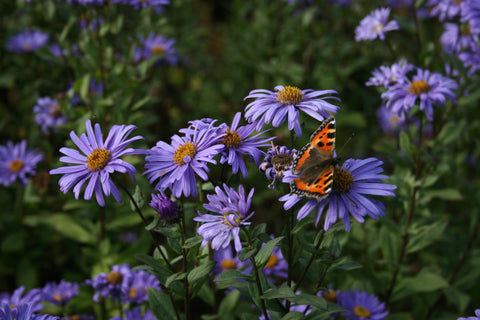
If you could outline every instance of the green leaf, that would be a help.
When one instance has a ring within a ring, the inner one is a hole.
[[[142,99],[138,101],[133,105],[131,109],[134,111],[140,108],[144,105],[149,101],[150,101],[151,97],[148,95]]]
[[[393,294],[393,300],[396,300],[418,292],[430,292],[449,287],[449,283],[442,276],[438,274],[436,270],[430,269],[423,269],[417,276],[413,277],[408,277],[400,280]]]
[[[171,225],[173,226],[165,227],[160,227],[155,229],[155,231],[160,233],[164,235],[167,239],[176,239],[181,237],[181,234],[177,225]]]
[[[291,232],[292,234],[296,234],[300,232],[305,226],[311,223],[311,220],[309,219],[303,219],[299,221],[298,221],[295,226],[292,230]]]
[[[412,159],[412,155],[415,148],[414,147],[405,131],[401,131],[399,136],[400,146],[401,150],[404,151],[409,158],[411,161]]]
[[[409,241],[407,247],[407,253],[412,253],[420,250],[428,246],[440,238],[444,235],[444,231],[448,223],[444,221],[437,221],[429,225],[422,226],[418,228],[411,228]]]
[[[461,312],[465,311],[465,310],[470,302],[471,299],[469,295],[463,292],[458,289],[453,287],[450,287],[445,289],[445,295],[447,299],[447,301],[451,303],[456,306],[459,311]]]
[[[279,288],[275,288],[266,290],[261,297],[261,298],[266,299],[274,299],[281,298],[279,299],[290,298],[294,298],[295,294],[291,288],[285,283]]]
[[[459,201],[463,199],[462,195],[461,194],[457,189],[449,188],[444,188],[446,189],[432,190],[425,190],[422,195],[423,201],[428,201],[433,198],[438,198],[442,200],[451,201]]]
[[[284,316],[280,319],[283,320],[297,320],[304,319],[305,317],[305,315],[303,313],[294,311],[290,311],[292,312],[289,312]]]
[[[345,271],[349,271],[361,268],[363,268],[363,266],[356,262],[352,261],[347,261],[343,262],[341,261],[332,265],[332,266],[329,270],[329,272],[331,272],[335,270]]]
[[[215,267],[216,263],[215,261],[209,261],[205,263],[204,263],[190,271],[187,278],[189,283],[192,284],[204,279],[213,269]]]
[[[134,256],[139,260],[143,262],[152,268],[153,271],[158,274],[164,276],[161,278],[165,279],[171,275],[172,273],[166,266],[156,259],[148,255],[144,254],[138,254]]]
[[[186,240],[184,245],[182,246],[185,248],[191,248],[199,244],[203,241],[203,237],[199,235],[196,235],[187,239]]]
[[[245,261],[249,259],[258,251],[254,248],[248,251],[247,248],[243,248],[238,257],[241,261]]]
[[[259,251],[255,257],[255,261],[256,265],[260,268],[263,268],[270,258],[275,247],[284,237],[280,237],[273,239],[266,243]]]
[[[81,80],[80,79],[80,84],[79,93],[82,100],[86,101],[88,98],[89,89],[90,85],[90,74],[85,74]]]
[[[246,274],[234,269],[230,269],[232,270],[226,270],[218,275],[215,279],[215,281],[219,282],[226,281],[234,281],[240,279],[246,279],[244,280],[252,279],[252,275]]]
[[[182,272],[177,272],[179,273],[175,273],[168,277],[165,282],[165,287],[169,287],[172,282],[185,279],[186,275],[186,273]]]
[[[398,233],[384,225],[380,230],[380,246],[385,260],[394,263],[397,261],[400,251],[401,243],[401,239],[398,234]]]
[[[91,232],[79,224],[71,215],[61,214],[53,214],[53,215],[37,217],[29,217],[23,221],[27,224],[34,223],[39,223],[47,225],[51,227],[64,236],[73,240],[80,243],[96,243],[95,235]]]
[[[288,298],[289,301],[293,302],[298,305],[311,305],[319,309],[326,309],[327,307],[327,303],[323,297],[309,294],[302,293],[292,298]]]
[[[145,203],[143,194],[139,185],[136,185],[134,194],[132,195],[135,202],[134,204],[132,200],[130,200],[130,202],[131,210],[135,212],[136,211],[135,204],[136,203],[139,209],[142,209]]]
[[[218,313],[217,313],[219,317],[222,317],[222,315],[231,314],[235,309],[238,303],[241,296],[240,292],[237,290],[233,290],[224,298],[222,300],[218,309]]]
[[[148,292],[149,301],[150,307],[153,313],[157,319],[176,319],[176,315],[175,312],[174,307],[171,302],[167,295],[162,291],[157,290],[153,288],[149,287],[147,292]]]

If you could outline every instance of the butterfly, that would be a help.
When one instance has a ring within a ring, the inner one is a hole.
[[[292,193],[298,196],[304,196],[316,198],[319,201],[328,196],[332,189],[333,181],[334,168],[338,161],[334,156],[336,124],[334,117],[332,116],[322,122],[318,129],[311,135],[309,143],[302,148],[293,162],[291,172],[299,176],[292,181],[290,185]]]

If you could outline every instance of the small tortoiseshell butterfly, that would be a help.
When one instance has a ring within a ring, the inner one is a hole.
[[[302,148],[293,162],[292,169],[292,173],[300,176],[294,179],[290,184],[292,193],[298,196],[306,196],[315,198],[319,201],[325,198],[331,190],[333,182],[334,166],[338,163],[337,159],[333,157],[335,145],[335,118],[332,116],[322,122],[318,129],[311,135],[310,142]]]

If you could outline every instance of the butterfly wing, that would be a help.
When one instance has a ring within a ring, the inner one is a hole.
[[[294,161],[292,167],[292,172],[301,176],[291,181],[291,192],[298,196],[306,196],[315,198],[319,201],[327,196],[331,189],[333,182],[333,174],[336,161],[333,157],[335,142],[335,119],[329,116],[312,135],[309,143],[303,147]]]

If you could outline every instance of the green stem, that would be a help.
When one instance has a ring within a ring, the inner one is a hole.
[[[185,233],[186,235],[185,227],[184,214],[182,210],[182,215],[181,219],[179,223],[179,226],[182,232],[181,233],[182,248],[183,262],[183,271],[186,275],[188,271],[187,254],[185,247]],[[190,320],[191,319],[190,310],[190,290],[188,281],[188,277],[185,277],[184,282],[185,297],[184,304],[185,314],[185,318],[186,320]]]
[[[309,268],[313,262],[316,255],[316,251],[319,249],[324,237],[325,232],[324,229],[321,229],[321,233],[319,238],[315,246],[315,252],[312,253],[310,258],[308,262],[296,284],[293,289],[294,292],[296,292],[301,283],[304,279],[307,273]]]
[[[287,228],[286,232],[288,245],[287,262],[288,268],[287,281],[287,285],[291,288],[292,280],[293,257],[293,236],[291,231],[293,227],[293,222],[294,224],[293,217],[294,217],[293,213],[289,210],[288,212],[287,210]],[[290,309],[290,302],[287,298],[286,302],[286,306],[285,315]],[[294,292],[296,291],[295,289]]]
[[[264,314],[265,320],[269,320],[269,318],[266,307],[265,302],[261,296],[263,296],[263,291],[262,286],[260,280],[258,269],[253,256],[250,259],[255,275],[255,279],[258,291],[259,291],[259,298],[263,314]],[[250,247],[252,247],[252,245],[249,232],[245,229],[247,236],[247,240]]]

